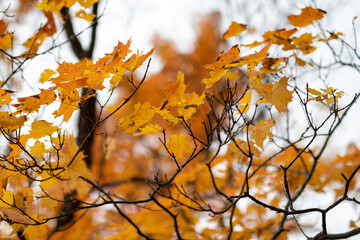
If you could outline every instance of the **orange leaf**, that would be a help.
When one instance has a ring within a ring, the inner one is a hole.
[[[229,70],[224,67],[239,57],[240,51],[238,45],[234,45],[227,53],[222,52],[215,62],[214,63],[205,65],[204,68],[209,69],[211,69],[210,76],[210,78],[205,78],[202,80],[204,84],[206,84],[207,89],[208,88],[212,86],[218,81],[220,80],[222,76]]]
[[[326,11],[319,9],[315,9],[311,7],[307,7],[302,9],[301,10],[301,14],[299,15],[290,15],[289,14],[288,19],[291,25],[299,27],[304,27],[309,25],[313,23],[313,21],[319,20],[323,18],[323,17],[326,13]]]
[[[248,130],[252,132],[252,139],[254,139],[255,143],[258,147],[263,148],[263,143],[266,138],[271,138],[273,135],[271,131],[270,130],[275,124],[275,122],[271,118],[267,120],[260,120],[255,126],[251,125],[250,125]]]
[[[227,39],[238,35],[247,29],[247,25],[243,24],[239,24],[239,23],[233,21],[228,29],[224,34],[223,36],[226,40]]]
[[[270,103],[280,112],[286,112],[287,110],[287,103],[292,101],[292,93],[288,90],[287,89],[288,78],[286,77],[281,78],[278,82],[276,82],[273,84],[269,82],[269,83],[263,85],[261,82],[259,75],[255,75],[255,76],[250,78],[250,85],[255,89],[258,94],[264,98],[264,99],[260,101],[265,101]]]

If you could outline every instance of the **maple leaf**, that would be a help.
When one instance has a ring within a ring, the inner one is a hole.
[[[344,92],[342,91],[338,91],[335,89],[331,87],[330,87],[326,89],[321,89],[320,88],[321,92],[311,88],[307,88],[308,93],[309,93],[315,96],[314,97],[310,97],[309,96],[308,101],[316,101],[320,102],[324,101],[329,105],[343,96]]]
[[[255,142],[255,143],[258,147],[263,148],[263,143],[266,138],[271,138],[273,135],[271,131],[270,130],[275,124],[275,123],[271,117],[270,119],[266,120],[261,120],[254,126],[255,125],[250,125],[248,129],[248,130],[252,132],[252,138]]]
[[[171,114],[169,110],[165,109],[163,109],[160,107],[154,109],[156,113],[160,115],[163,119],[168,121],[170,122],[177,123],[179,122],[179,118],[176,117]]]
[[[293,38],[293,43],[298,49],[302,51],[303,54],[308,54],[316,50],[316,47],[312,46],[311,45],[313,41],[317,36],[312,36],[312,34],[310,33],[306,33],[298,37]]]
[[[11,93],[13,92],[0,88],[0,106],[2,106],[11,103],[9,102],[13,102],[12,101]]]
[[[299,30],[295,28],[294,28],[289,30],[283,29],[277,29],[273,31],[269,31],[263,34],[264,42],[270,43],[272,44],[281,45],[283,46],[283,50],[287,51],[288,50],[294,49],[296,47],[292,44],[292,40],[291,36]]]
[[[262,73],[269,74],[275,73],[280,71],[281,73],[282,71],[282,69],[286,66],[280,67],[281,63],[285,63],[285,65],[288,61],[288,59],[286,58],[268,58],[268,57],[262,60],[263,67],[262,67],[259,69]]]
[[[238,35],[247,29],[247,25],[243,24],[239,24],[239,23],[233,21],[226,32],[224,33],[223,37],[226,39],[233,37]]]
[[[249,109],[249,107],[251,99],[252,91],[250,90],[248,90],[241,99],[240,102],[240,104],[239,109],[240,113],[244,113],[248,111]]]
[[[37,8],[41,10],[42,10],[49,12],[56,12],[60,11],[63,6],[64,8],[64,1],[54,1],[42,0],[42,1],[36,4]],[[75,3],[75,0],[74,1]]]
[[[184,154],[184,153],[191,152],[191,145],[187,139],[187,138],[185,135],[181,134],[175,134],[170,136],[168,141],[166,145],[170,153],[174,154],[175,158],[178,160],[183,158]]]
[[[250,78],[250,85],[255,89],[258,94],[264,98],[263,101],[269,102],[270,103],[275,106],[276,109],[280,112],[286,112],[287,110],[287,103],[292,101],[292,93],[288,90],[287,89],[288,78],[287,77],[283,77],[277,82],[274,83],[276,84],[268,83],[263,85],[261,82],[259,75],[256,75]]]
[[[152,107],[149,102],[145,102],[144,104],[137,103],[134,107],[134,109],[133,113],[125,117],[120,119],[118,125],[119,128],[124,129],[124,132],[129,133],[134,133],[137,129],[141,127],[150,121],[151,121],[155,113],[155,111]]]
[[[75,15],[76,15],[76,17],[83,19],[91,23],[93,22],[93,19],[97,16],[93,13],[86,13],[85,10],[81,9],[78,11],[77,11]]]
[[[246,64],[247,64],[248,71],[252,71],[259,62],[267,57],[267,53],[269,49],[271,46],[271,44],[267,44],[263,49],[256,53],[247,55],[239,58],[234,61],[233,61],[226,66],[229,67],[235,67],[242,66]]]
[[[43,240],[47,239],[48,234],[48,230],[45,224],[40,224],[42,225],[30,225],[26,226],[23,232],[23,233],[26,238],[26,239],[33,240]],[[32,215],[31,217],[36,220],[42,222],[42,218],[41,217],[36,215]]]
[[[223,75],[228,71],[227,65],[231,62],[238,58],[240,51],[238,45],[234,45],[229,51],[225,53],[223,51],[214,63],[205,65],[204,68],[212,70],[210,72],[210,78],[204,78],[202,81],[206,86],[208,88],[213,86],[216,82],[220,80]]]
[[[0,127],[5,129],[5,131],[9,133],[22,127],[27,120],[28,119],[24,116],[16,117],[6,112],[0,112]]]
[[[323,17],[326,13],[327,12],[323,10],[310,7],[306,7],[301,9],[301,14],[299,15],[290,15],[289,14],[288,19],[291,25],[298,27],[304,27],[309,25],[313,23],[314,21],[322,19]]]
[[[184,74],[185,73],[179,72],[175,83],[171,83],[171,81],[168,86],[168,96],[169,96],[167,101],[168,101],[167,105],[170,106],[176,106],[180,103],[179,102],[184,95],[185,94],[186,86],[184,82]]]
[[[43,105],[48,105],[55,101],[56,97],[54,91],[50,90],[40,90],[42,91],[38,94],[30,96],[19,98],[18,97],[19,104],[12,105],[16,107],[18,112],[26,113],[30,113],[39,110],[39,108]]]
[[[47,153],[52,151],[54,149],[46,149],[44,142],[39,141],[35,141],[34,145],[31,147],[30,148],[30,152],[31,152],[33,156],[38,157],[40,157]]]
[[[313,64],[311,63],[309,63],[300,58],[295,54],[294,53],[294,57],[297,65],[301,67],[305,67],[307,65],[313,66]]]
[[[60,130],[59,127],[51,125],[53,124],[43,120],[37,120],[35,119],[31,126],[30,134],[32,138],[36,139],[47,136],[51,135],[51,134]]]
[[[2,20],[0,20],[0,49],[4,50],[10,48],[11,48],[13,41],[14,37],[12,33],[6,33],[7,24]]]
[[[14,204],[14,196],[13,192],[3,189],[2,190],[2,194],[0,202],[0,207],[9,208]]]
[[[82,7],[89,8],[93,5],[99,1],[97,0],[77,0],[78,2]]]
[[[150,124],[148,124],[144,127],[138,129],[141,131],[141,132],[135,135],[155,134],[161,133],[162,129],[159,125],[155,124],[156,125]]]
[[[138,50],[137,54],[134,54],[125,62],[124,67],[128,70],[132,72],[134,71],[142,65],[147,58],[153,54],[154,49],[151,49],[150,51],[145,54],[140,54]]]
[[[39,82],[42,83],[43,83],[49,80],[49,78],[55,74],[56,73],[55,71],[50,69],[46,69],[41,75]]]

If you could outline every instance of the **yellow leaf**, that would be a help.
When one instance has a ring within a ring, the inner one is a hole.
[[[217,82],[221,79],[222,76],[227,73],[228,69],[222,68],[217,68],[215,69],[208,74],[210,74],[210,78],[205,78],[202,80],[204,84],[205,84],[207,88],[211,87]]]
[[[239,23],[233,21],[228,29],[223,36],[226,39],[233,37],[238,35],[247,29],[247,25],[243,24],[239,24]]]
[[[304,27],[309,25],[313,23],[313,21],[319,20],[323,18],[323,17],[326,13],[326,11],[319,9],[315,9],[311,7],[307,7],[302,9],[301,10],[301,14],[299,15],[290,15],[289,14],[288,19],[291,25],[298,27]]]
[[[7,34],[2,34],[0,37],[0,49],[4,50],[10,48],[11,48],[13,40],[13,34],[11,33],[5,33]]]
[[[162,130],[162,128],[158,125],[157,124],[153,125],[151,124],[147,124],[145,127],[141,128],[138,129],[141,131],[141,132],[136,135],[154,134],[157,134],[161,132]]]
[[[259,95],[263,97],[265,101],[270,103],[280,112],[286,112],[287,110],[287,103],[292,101],[292,94],[288,89],[287,91],[287,86],[288,78],[284,77],[274,84],[270,83],[263,85],[261,82],[259,75],[255,75],[255,76],[250,78],[250,84],[256,91]]]
[[[177,134],[169,137],[168,143],[166,145],[170,153],[174,154],[175,158],[178,160],[182,159],[184,155],[184,153],[189,152],[191,152],[191,145],[188,141],[186,136],[182,134]]]
[[[55,101],[56,97],[56,96],[53,90],[41,90],[41,93],[39,94],[34,95],[21,98],[18,98],[19,104],[14,104],[14,105],[20,113],[30,113],[39,110],[39,108],[43,105],[48,105]]]
[[[223,68],[225,65],[238,58],[240,51],[238,45],[234,45],[234,46],[230,48],[228,52],[224,53],[225,52],[222,52],[215,62],[211,64],[204,65],[204,68],[208,69]]]
[[[234,81],[240,78],[240,76],[237,72],[233,72],[227,71],[229,72],[226,72],[225,76],[228,81]]]
[[[306,33],[304,34],[303,34],[299,37],[294,37],[292,41],[295,46],[300,50],[301,50],[303,54],[308,54],[316,50],[316,47],[310,45],[314,42],[312,41],[318,36],[312,36],[312,34],[310,33]]]
[[[292,41],[290,37],[299,30],[295,29],[297,28],[294,28],[289,30],[283,29],[278,29],[273,31],[269,31],[263,34],[263,38],[265,39],[265,43],[266,42],[278,45],[283,45],[283,49],[292,49],[290,42]]]
[[[184,95],[185,94],[186,86],[184,82],[184,73],[180,72],[179,72],[177,76],[177,79],[175,83],[169,83],[168,88],[168,106],[176,106],[180,103],[179,102]]]
[[[26,239],[33,240],[43,240],[47,239],[48,234],[48,230],[45,224],[41,224],[41,225],[27,225],[23,233]],[[31,216],[31,217],[35,218],[39,218],[37,220],[41,222],[41,218],[40,220],[39,217],[35,216]]]
[[[30,147],[30,151],[32,155],[36,157],[40,157],[44,155],[46,153],[50,151],[51,151],[51,149],[47,149],[45,148],[45,144],[43,142],[37,141],[34,144],[34,146]]]
[[[305,67],[307,65],[313,66],[314,65],[305,61],[300,58],[295,54],[294,56],[295,58],[296,64],[301,67]]]
[[[27,119],[25,116],[15,117],[6,112],[0,112],[0,127],[5,129],[5,131],[10,133],[11,132],[18,129],[23,126]]]
[[[41,0],[43,1],[36,4],[36,5],[39,10],[42,10],[50,12],[55,12],[60,11],[63,6],[64,8],[64,2],[62,1],[55,1]]]
[[[41,201],[40,203],[41,207],[44,207],[53,212],[56,212],[61,206],[61,202],[58,201],[50,198],[48,197],[43,197],[42,199],[41,197]]]
[[[31,127],[30,133],[29,133],[32,138],[36,139],[50,135],[55,132],[59,131],[59,128],[56,126],[52,126],[52,123],[50,123],[44,120],[37,120],[35,119]]]
[[[118,86],[122,79],[123,73],[125,72],[125,68],[122,68],[122,69],[114,74],[110,80],[110,84],[114,85],[113,86],[112,89],[116,88]]]
[[[0,88],[0,106],[8,104],[12,101],[11,94],[13,92]]]
[[[287,103],[292,101],[292,94],[288,89],[287,91],[288,78],[284,77],[277,82],[272,86],[271,96],[270,103],[275,106],[276,109],[280,112],[286,112],[287,110]],[[273,85],[271,83],[267,83],[271,85]]]
[[[249,109],[251,99],[252,91],[250,90],[248,90],[241,99],[240,102],[240,104],[239,109],[240,113],[244,113],[248,111]]]
[[[330,35],[327,39],[321,38],[318,40],[322,42],[327,42],[334,39],[338,39],[340,35],[341,36],[344,34],[340,32],[333,33],[335,32],[330,32]]]
[[[241,66],[247,64],[248,66],[248,71],[252,71],[259,62],[267,57],[268,51],[271,46],[271,44],[267,44],[263,49],[256,53],[247,55],[242,57],[241,57],[235,61],[234,61],[227,65],[227,67],[234,67]]]
[[[12,192],[10,191],[9,191],[2,189],[2,196],[0,202],[0,207],[9,208],[14,204],[14,196]]]
[[[344,92],[342,91],[336,91],[338,90],[331,88],[333,87],[330,87],[326,89],[321,89],[322,93],[314,89],[310,88],[307,89],[307,90],[310,94],[315,95],[315,97],[311,97],[307,100],[310,101],[314,101],[314,100],[319,102],[326,101],[326,102],[328,105],[334,102],[334,100],[337,100],[343,96]]]
[[[210,72],[210,78],[204,78],[202,81],[206,86],[208,88],[213,86],[216,82],[220,80],[223,75],[228,71],[228,67],[224,67],[227,65],[232,61],[238,58],[240,51],[238,45],[234,45],[227,53],[222,52],[215,62],[214,63],[205,65],[204,68],[212,70]]]
[[[261,42],[255,41],[249,44],[241,44],[241,46],[246,47],[253,48],[259,46],[265,42]]]
[[[127,133],[134,133],[137,129],[141,127],[150,121],[153,117],[155,113],[155,111],[152,107],[149,102],[145,102],[144,104],[137,103],[134,107],[134,112],[131,114],[123,118],[121,118],[118,124],[119,128],[121,128]]]
[[[160,115],[163,119],[174,123],[178,123],[179,122],[179,118],[176,117],[171,114],[168,109],[155,108],[156,113]]]
[[[271,131],[270,130],[275,124],[275,122],[271,118],[265,121],[263,120],[261,120],[255,125],[256,126],[250,125],[248,130],[252,132],[252,138],[255,142],[255,143],[258,147],[263,148],[263,143],[266,138],[271,138],[273,135]]]
[[[76,15],[76,17],[83,19],[91,23],[93,22],[93,19],[97,16],[93,13],[86,13],[85,10],[81,9],[78,11],[77,11],[75,15]]]
[[[97,0],[78,0],[78,2],[82,7],[89,8],[97,2],[99,1]]]
[[[317,89],[307,88],[307,91],[311,94],[318,96],[322,95],[320,94],[322,93],[316,90]]]
[[[56,117],[63,115],[64,117],[63,121],[68,122],[74,112],[75,111],[77,110],[79,106],[77,102],[78,101],[72,101],[68,98],[65,98],[61,103],[60,107],[59,108],[54,114]]]
[[[43,83],[49,80],[49,78],[55,74],[56,72],[50,69],[46,69],[41,75],[39,82],[42,83]]]
[[[138,51],[137,54],[133,54],[126,62],[124,65],[125,68],[132,72],[139,68],[148,57],[153,54],[154,49],[151,49],[148,53],[144,54],[140,54]]]

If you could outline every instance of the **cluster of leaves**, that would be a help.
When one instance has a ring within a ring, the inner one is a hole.
[[[19,97],[16,91],[4,87],[10,77],[1,85],[0,131],[9,144],[10,152],[0,158],[1,183],[0,203],[1,219],[11,227],[9,238],[38,239],[54,238],[105,239],[287,239],[292,232],[300,232],[307,237],[307,227],[300,223],[303,214],[320,213],[322,226],[314,238],[321,239],[352,236],[360,232],[355,222],[351,222],[352,230],[336,235],[327,229],[326,217],[329,211],[346,201],[358,204],[359,200],[348,195],[356,188],[359,151],[354,146],[346,156],[327,160],[323,156],[329,140],[359,96],[345,106],[339,106],[338,101],[344,93],[330,87],[318,90],[310,88],[290,87],[289,81],[296,82],[296,76],[292,76],[292,69],[314,65],[298,57],[316,52],[316,44],[329,44],[329,40],[339,40],[340,33],[330,33],[327,38],[312,35],[303,28],[324,17],[325,11],[307,6],[299,15],[288,16],[292,29],[279,29],[264,33],[262,41],[239,46],[235,45],[226,52],[217,53],[223,41],[218,32],[215,17],[207,18],[200,26],[199,37],[191,54],[180,54],[167,42],[157,38],[158,54],[164,62],[163,69],[156,75],[146,77],[153,49],[146,53],[130,53],[130,40],[125,44],[119,42],[112,52],[95,61],[85,58],[75,63],[61,62],[56,70],[45,69],[39,81],[50,86],[33,96]],[[42,1],[36,5],[46,15],[47,23],[23,45],[29,49],[19,57],[13,56],[7,51],[12,45],[14,35],[6,31],[6,22],[0,21],[0,47],[9,62],[35,57],[44,40],[57,32],[54,15],[78,2],[86,10],[98,1],[75,1]],[[96,119],[83,142],[77,145],[75,138],[62,127],[87,100],[101,92],[106,92],[106,101],[97,101],[98,110]],[[290,137],[289,126],[283,131],[281,124],[286,117],[300,111],[288,107],[294,99],[301,105],[308,126],[297,139]],[[323,192],[328,188],[336,191],[336,200],[328,206],[305,208],[296,205],[308,191]],[[86,139],[96,132],[93,163],[87,166],[82,152]],[[233,22],[223,37],[230,38],[246,31],[247,26]],[[313,101],[329,111],[318,124],[312,117]],[[73,214],[75,216],[65,227],[53,223]],[[47,107],[52,109],[52,117],[41,117],[40,112]],[[148,61],[141,79],[134,74]],[[244,55],[240,54],[240,48],[259,51]],[[330,161],[337,166],[330,171],[326,167]],[[63,208],[70,202],[76,206],[69,210]],[[80,88],[92,89],[84,96]],[[77,16],[85,16],[84,12],[76,12]],[[86,16],[91,22],[95,16]],[[356,48],[347,46],[356,53]],[[320,139],[322,144],[314,145]]]

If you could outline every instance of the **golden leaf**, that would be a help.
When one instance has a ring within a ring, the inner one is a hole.
[[[75,15],[79,18],[83,19],[91,23],[93,22],[93,19],[97,16],[93,13],[86,13],[85,10],[81,9],[78,11],[77,11]]]
[[[275,124],[275,122],[271,118],[267,120],[260,120],[255,126],[251,125],[250,125],[248,130],[252,132],[252,138],[255,142],[255,143],[258,147],[263,148],[263,143],[266,138],[271,138],[273,135],[271,131],[270,130]]]
[[[170,136],[167,144],[166,145],[170,153],[174,154],[175,158],[178,160],[182,159],[184,155],[184,153],[192,151],[191,150],[191,145],[187,139],[187,138],[185,135],[181,134],[177,134]]]
[[[39,82],[42,83],[43,83],[49,80],[49,78],[55,74],[56,73],[55,71],[50,69],[46,69],[41,75]]]
[[[155,113],[155,111],[152,107],[149,102],[145,102],[144,104],[137,103],[134,107],[134,109],[133,113],[125,117],[120,119],[118,124],[119,128],[121,128],[127,133],[134,133],[137,129],[141,127],[150,121],[153,117]]]
[[[14,197],[13,192],[2,189],[2,195],[0,203],[0,207],[9,208],[14,204]]]
[[[258,94],[264,98],[263,101],[269,102],[270,103],[280,112],[286,112],[287,110],[287,103],[292,101],[292,94],[288,89],[287,91],[287,86],[288,78],[286,77],[281,78],[278,82],[275,82],[275,84],[269,83],[263,85],[261,82],[260,77],[256,75],[250,78],[250,85],[255,89]]]
[[[37,139],[43,137],[48,136],[55,132],[59,131],[59,127],[51,125],[53,124],[43,120],[36,120],[36,118],[32,124],[31,129],[29,134],[30,134],[32,138]]]
[[[228,29],[224,34],[223,36],[226,40],[227,39],[238,35],[247,29],[247,25],[243,24],[239,24],[239,23],[233,21]]]
[[[301,14],[299,15],[290,15],[289,14],[288,19],[291,25],[298,27],[304,27],[309,25],[313,23],[314,21],[322,19],[323,17],[326,13],[326,11],[319,9],[315,9],[311,7],[308,7],[301,9]]]
[[[141,131],[141,132],[136,135],[154,134],[157,134],[161,132],[162,130],[162,129],[159,125],[155,124],[156,125],[150,124],[148,124],[144,127],[138,129]]]

